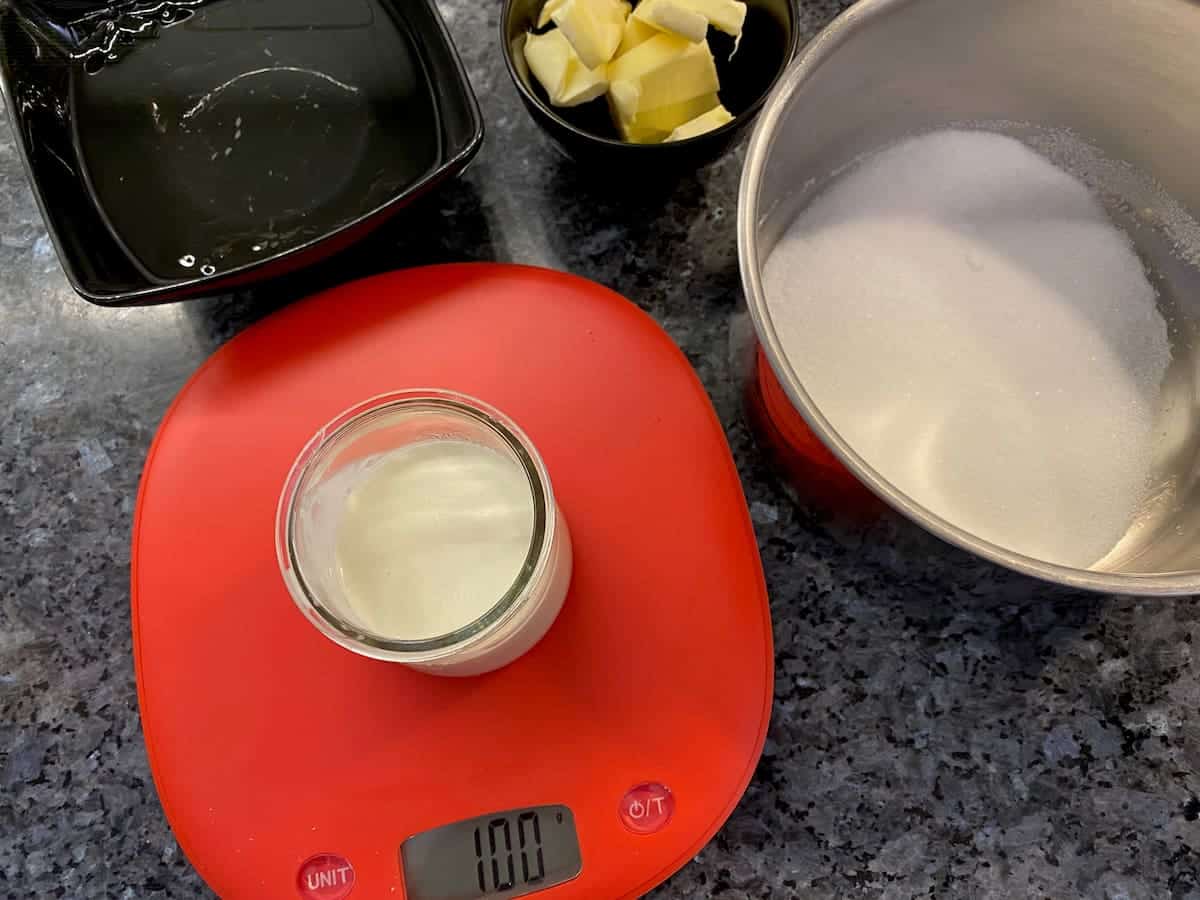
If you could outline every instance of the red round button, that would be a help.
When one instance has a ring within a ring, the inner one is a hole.
[[[623,798],[619,807],[619,816],[625,827],[637,834],[650,834],[659,831],[670,822],[675,808],[675,800],[671,790],[659,783],[647,782],[632,788]]]
[[[297,880],[300,896],[306,900],[342,900],[350,894],[355,884],[355,872],[349,861],[344,857],[337,854],[325,853],[313,856],[303,863],[299,871]]]

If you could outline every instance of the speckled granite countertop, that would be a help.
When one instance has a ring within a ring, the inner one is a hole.
[[[1200,605],[1191,600],[1152,601],[1086,595],[1040,585],[977,561],[892,518],[860,530],[842,530],[789,503],[761,459],[742,421],[726,358],[726,323],[739,295],[734,232],[739,153],[639,205],[608,197],[546,145],[520,106],[494,46],[498,4],[447,0],[442,4],[487,118],[488,139],[471,171],[334,266],[263,291],[152,309],[105,312],[76,298],[63,280],[5,123],[0,125],[0,897],[209,897],[173,841],[154,793],[140,734],[132,666],[127,583],[132,502],[147,446],[170,399],[205,356],[244,325],[317,285],[396,266],[466,259],[510,260],[567,269],[609,285],[649,310],[682,345],[715,399],[742,472],[772,593],[777,653],[776,711],[762,763],[744,800],[716,840],[654,896],[658,898],[1024,897],[1200,898]],[[809,36],[837,11],[837,3],[808,2],[802,25]]]

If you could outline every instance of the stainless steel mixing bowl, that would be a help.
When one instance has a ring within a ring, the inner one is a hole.
[[[815,434],[860,481],[898,510],[942,538],[997,563],[1052,581],[1105,592],[1157,595],[1200,593],[1200,404],[1197,400],[1200,345],[1200,228],[1188,213],[1200,213],[1200,4],[1194,0],[1145,0],[1099,3],[1094,0],[861,0],[810,43],[791,66],[763,111],[748,152],[739,201],[739,251],[749,316],[761,347],[792,404]],[[948,126],[981,126],[1021,137],[1089,183],[1132,238],[1159,293],[1159,306],[1170,327],[1173,359],[1164,387],[1161,439],[1149,477],[1153,497],[1114,551],[1088,571],[1024,556],[988,542],[936,516],[888,483],[838,434],[805,389],[783,351],[764,298],[761,268],[784,229],[834,172],[861,156],[905,136]]]

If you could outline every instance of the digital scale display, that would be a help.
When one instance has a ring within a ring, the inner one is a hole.
[[[547,805],[485,815],[443,826],[408,838],[400,849],[408,900],[487,900],[494,897],[519,897],[572,880],[582,872],[582,861],[574,818],[568,806]]]

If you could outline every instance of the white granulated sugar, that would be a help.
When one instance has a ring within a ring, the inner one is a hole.
[[[837,181],[803,211],[767,260],[764,277],[767,301],[786,354],[818,407],[850,445],[890,483],[945,520],[1000,546],[1045,561],[1086,568],[1101,559],[1125,534],[1147,492],[1159,389],[1170,358],[1167,327],[1155,304],[1155,293],[1131,244],[1083,184],[1014,139],[982,132],[946,131],[908,140],[869,158]]]

